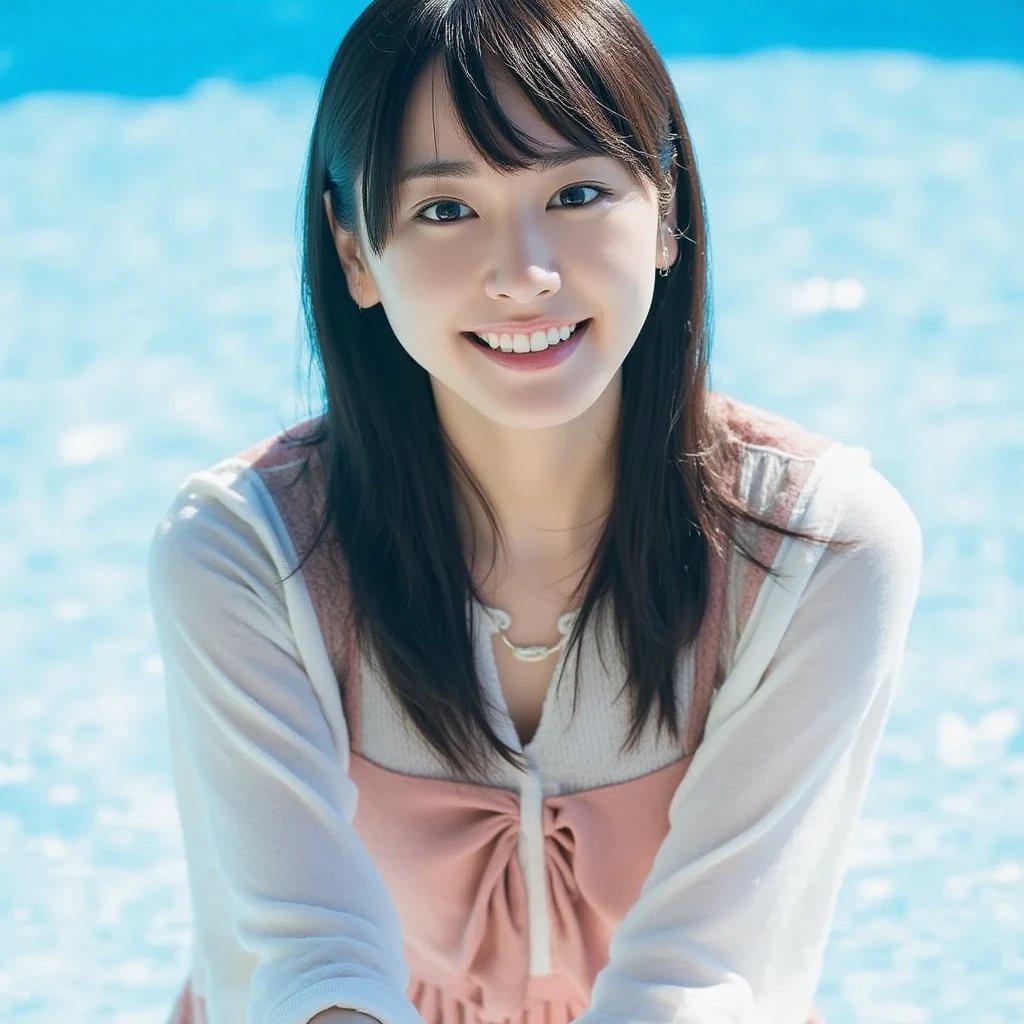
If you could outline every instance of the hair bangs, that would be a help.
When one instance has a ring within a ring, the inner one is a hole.
[[[528,145],[519,140],[493,97],[488,71],[504,73],[552,128],[578,147],[621,160],[633,173],[660,188],[671,166],[673,131],[671,104],[674,89],[660,62],[650,60],[650,48],[631,15],[623,16],[622,4],[593,0],[586,4],[563,0],[538,3],[534,0],[457,0],[449,10],[452,19],[446,67],[451,94],[464,93],[464,101],[456,104],[468,136],[485,158],[490,147],[489,130],[493,124],[515,153],[533,155]],[[660,96],[651,96],[651,81],[658,82]],[[476,129],[482,120],[485,128],[478,135]]]

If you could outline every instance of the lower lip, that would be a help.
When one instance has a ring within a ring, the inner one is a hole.
[[[591,320],[587,320],[581,324],[569,338],[539,352],[519,353],[504,352],[500,349],[493,349],[489,346],[464,335],[470,343],[492,361],[514,370],[527,371],[536,371],[553,367],[567,360],[573,353],[590,326]]]

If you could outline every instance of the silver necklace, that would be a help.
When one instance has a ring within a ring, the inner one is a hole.
[[[503,610],[484,606],[485,610],[498,627],[498,634],[503,643],[508,647],[514,657],[523,662],[537,662],[542,661],[563,647],[570,633],[579,608],[565,613],[558,618],[557,629],[562,635],[560,640],[552,646],[538,645],[519,646],[512,644],[504,632],[511,628],[511,617]]]

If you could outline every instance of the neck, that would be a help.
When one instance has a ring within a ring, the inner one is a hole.
[[[614,491],[616,437],[621,393],[619,375],[599,398],[582,416],[557,426],[533,429],[516,429],[492,422],[444,387],[435,383],[435,399],[442,428],[488,497],[505,540],[505,553],[494,552],[490,525],[474,493],[456,476],[456,485],[465,502],[459,513],[465,541],[475,550],[475,567],[489,568],[493,557],[499,579],[505,574],[554,579],[564,576],[570,563],[585,566],[607,518]],[[474,573],[479,586],[484,582]]]

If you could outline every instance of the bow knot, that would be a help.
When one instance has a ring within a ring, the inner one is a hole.
[[[556,895],[556,885],[569,895],[570,902],[575,903],[579,901],[581,894],[576,875],[575,862],[577,843],[575,832],[563,813],[560,806],[549,801],[544,803],[543,816],[544,843],[548,877],[552,888],[552,894]]]

